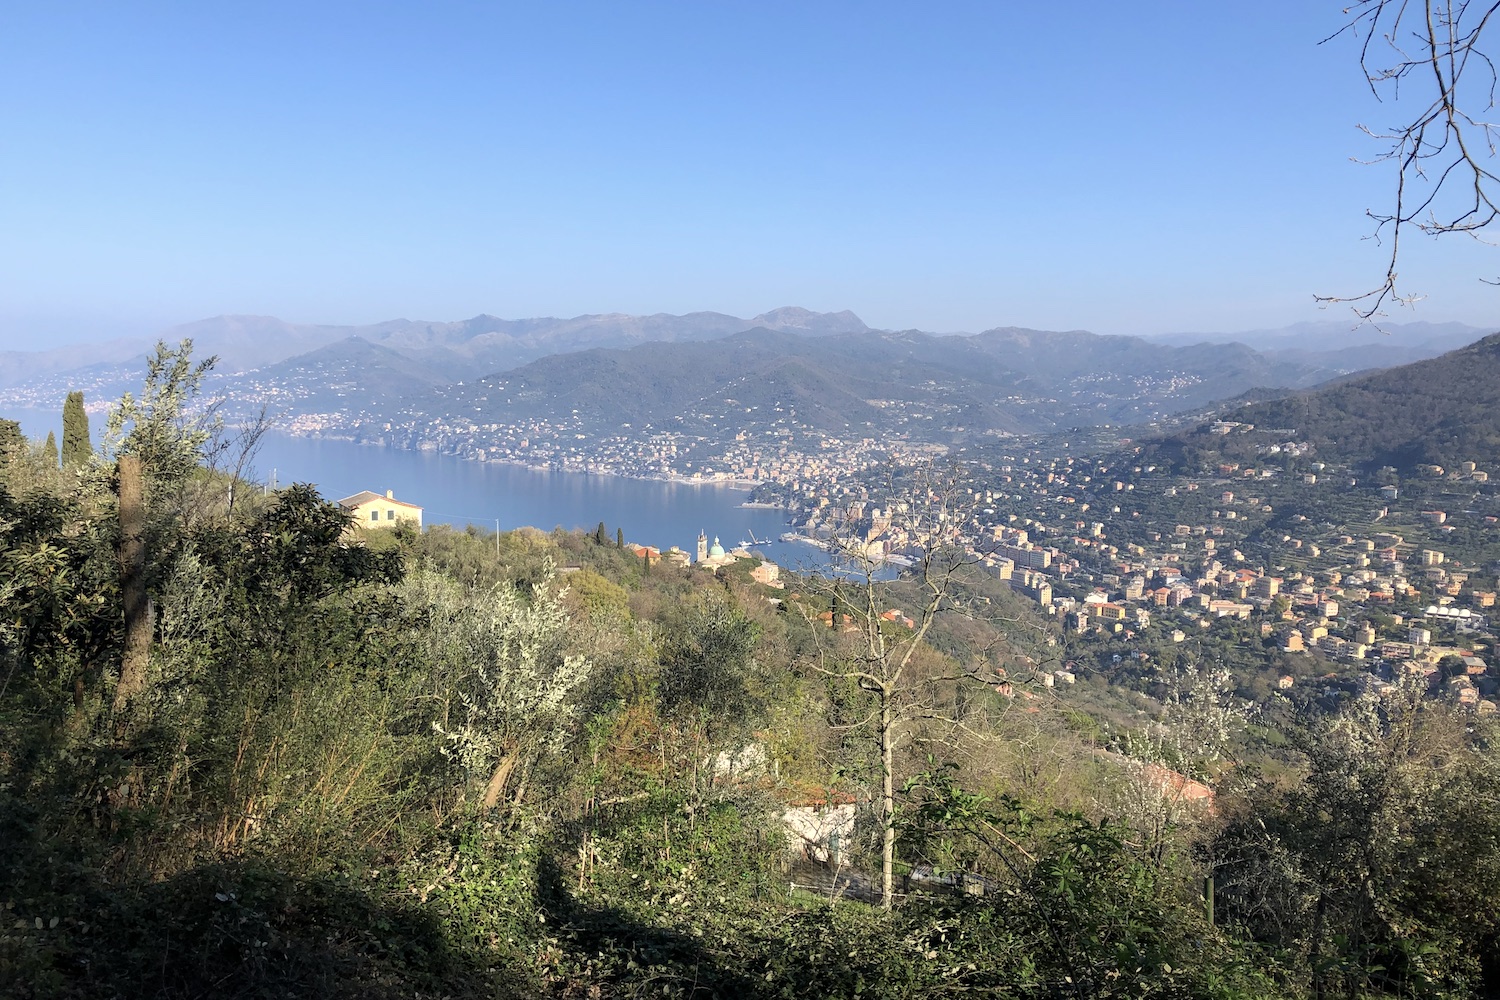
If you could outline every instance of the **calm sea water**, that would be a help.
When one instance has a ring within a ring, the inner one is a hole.
[[[255,461],[262,482],[274,476],[276,483],[311,482],[329,499],[338,499],[366,489],[381,493],[391,489],[397,498],[424,506],[424,522],[508,529],[527,525],[546,530],[556,528],[593,530],[603,520],[611,539],[619,527],[628,541],[665,548],[675,545],[692,553],[700,530],[720,539],[727,549],[752,538],[772,561],[793,567],[819,552],[809,545],[781,543],[777,537],[788,529],[783,511],[740,506],[749,498],[747,491],[715,486],[698,486],[585,474],[532,470],[518,466],[473,462],[429,452],[410,452],[343,442],[270,435]]]
[[[778,537],[789,528],[782,510],[741,507],[748,497],[747,491],[719,486],[699,486],[574,473],[536,471],[516,466],[471,462],[447,456],[272,434],[266,436],[256,457],[253,478],[268,484],[313,483],[324,497],[333,501],[367,489],[380,493],[391,490],[398,499],[424,506],[424,523],[508,530],[523,526],[592,530],[603,520],[611,539],[620,527],[628,541],[667,548],[674,545],[693,553],[700,529],[729,548],[754,540],[752,548],[789,569],[811,569],[824,565],[821,550],[804,543],[782,543]],[[20,422],[28,437],[43,438],[50,429],[61,437],[61,412],[11,411],[0,415]],[[94,438],[97,445],[100,420],[94,419]]]

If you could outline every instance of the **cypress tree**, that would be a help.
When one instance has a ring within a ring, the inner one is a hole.
[[[601,521],[597,527],[594,537],[595,543],[601,547],[607,544],[607,531],[605,522]]]
[[[82,391],[74,391],[69,393],[66,399],[63,414],[63,432],[61,456],[63,467],[68,468],[76,468],[87,463],[92,453],[88,417],[84,409],[84,400]]]
[[[624,541],[623,528],[617,528],[616,537],[616,549],[624,549]]]
[[[59,464],[59,456],[58,449],[54,432],[49,429],[43,448],[43,456],[52,468],[56,469]]]

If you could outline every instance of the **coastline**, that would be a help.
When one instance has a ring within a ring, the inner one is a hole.
[[[475,458],[460,452],[444,452],[436,445],[420,444],[415,447],[408,447],[337,433],[321,434],[304,431],[275,428],[276,432],[292,438],[314,442],[332,441],[412,453],[432,453],[482,465],[505,465],[534,471],[614,477],[645,482],[663,482],[677,485],[723,487],[749,492],[767,481],[716,474],[709,479],[697,474],[688,475],[676,473],[643,475],[609,469],[591,468],[570,468],[551,462],[543,464],[534,463],[518,458]],[[768,504],[746,501],[739,506],[792,510],[796,509],[778,504]]]
[[[279,430],[268,436],[254,466],[276,474],[280,482],[311,481],[329,496],[343,496],[363,489],[394,490],[397,496],[425,507],[424,523],[506,530],[527,524],[544,531],[557,527],[591,530],[601,520],[624,531],[627,540],[666,549],[675,545],[690,551],[700,528],[723,538],[726,546],[742,538],[769,539],[764,556],[791,568],[808,562],[814,570],[822,563],[816,550],[779,544],[773,539],[790,528],[787,511],[740,508],[750,492],[733,488],[731,484],[616,474],[596,466],[592,476],[557,468],[532,469],[526,463],[480,460],[478,455],[406,448],[403,442],[337,440],[309,433],[292,435]]]

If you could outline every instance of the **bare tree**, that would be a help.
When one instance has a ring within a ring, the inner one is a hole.
[[[1465,0],[1359,0],[1344,10],[1350,19],[1324,42],[1350,34],[1359,41],[1361,66],[1372,93],[1380,100],[1414,97],[1416,113],[1389,127],[1359,127],[1386,147],[1370,162],[1395,164],[1397,174],[1393,202],[1385,212],[1367,211],[1375,223],[1374,237],[1389,246],[1385,277],[1379,286],[1355,296],[1317,296],[1320,303],[1350,302],[1361,320],[1373,320],[1387,303],[1409,304],[1420,297],[1397,290],[1402,236],[1410,230],[1432,236],[1460,233],[1475,238],[1500,215],[1493,164],[1499,123],[1490,120],[1496,106],[1497,68],[1483,46],[1483,34],[1500,9],[1500,3]]]
[[[823,590],[830,604],[827,614],[812,621],[818,641],[814,672],[854,684],[869,697],[867,713],[846,727],[870,732],[878,749],[879,792],[876,812],[881,838],[881,906],[892,907],[897,833],[896,798],[896,754],[905,742],[940,732],[950,745],[966,737],[985,739],[985,729],[972,725],[972,706],[959,693],[964,685],[1003,683],[1006,674],[990,655],[988,668],[957,668],[925,646],[941,616],[976,613],[963,599],[965,575],[975,572],[986,556],[966,540],[978,503],[961,491],[957,474],[922,469],[887,506],[868,516],[858,504],[831,518],[828,545],[842,571],[827,579]],[[893,580],[886,557],[898,554],[911,563],[899,581]]]
[[[251,470],[266,433],[271,430],[273,423],[269,410],[263,403],[258,409],[245,413],[239,421],[227,427],[221,422],[213,424],[213,435],[204,447],[204,464],[211,472],[227,479],[227,514],[233,514],[237,490]]]

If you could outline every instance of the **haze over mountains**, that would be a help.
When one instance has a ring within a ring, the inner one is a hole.
[[[1245,331],[1237,334],[1185,333],[1154,336],[1149,339],[1166,344],[1224,343],[1235,341],[1293,360],[1350,371],[1397,366],[1436,356],[1469,344],[1492,330],[1455,323],[1410,322],[1398,324],[1358,325],[1345,321],[1301,322],[1284,328]]]
[[[221,375],[254,370],[354,338],[414,357],[454,378],[511,368],[548,355],[593,347],[617,347],[646,342],[712,339],[755,327],[794,331],[808,335],[863,331],[868,327],[851,312],[816,313],[797,307],[781,307],[747,320],[715,312],[637,316],[622,314],[586,315],[563,319],[549,317],[511,320],[485,315],[451,323],[398,319],[364,326],[296,324],[265,316],[219,316],[173,327],[152,338],[118,339],[99,344],[82,344],[35,352],[0,352],[0,387],[14,385],[41,376],[131,360],[148,352],[157,338],[172,343],[191,337],[200,356],[218,355]]]
[[[810,430],[921,433],[935,438],[976,432],[1035,433],[1068,426],[1148,422],[1250,392],[1308,388],[1349,373],[1430,357],[1478,338],[1484,331],[1456,324],[1413,324],[1355,331],[1336,321],[1254,333],[1255,349],[1228,335],[1173,335],[1150,339],[1004,327],[973,335],[873,330],[852,312],[822,313],[787,306],[747,319],[711,312],[641,316],[613,314],[510,320],[484,315],[457,322],[394,320],[365,326],[297,325],[269,317],[225,316],[165,330],[162,340],[194,339],[197,356],[220,356],[212,390],[245,407],[267,400],[280,416],[317,414],[346,427],[367,422],[468,419],[499,423],[539,419],[602,433],[629,424],[724,430],[745,415],[796,412]],[[99,402],[137,385],[145,343],[120,340],[106,344],[0,355],[0,401],[12,406],[48,406],[75,387]]]
[[[425,392],[387,417],[414,422],[464,419],[479,423],[566,422],[584,434],[608,433],[623,425],[705,434],[776,419],[773,414],[795,414],[800,426],[834,435],[900,433],[934,441],[969,432],[1035,433],[1073,424],[1139,422],[1206,403],[1257,385],[1307,386],[1333,377],[1330,370],[1268,359],[1240,345],[1163,346],[1135,339],[1008,329],[971,336],[866,331],[813,338],[757,327],[719,340],[593,350],[549,357],[506,372]]]

